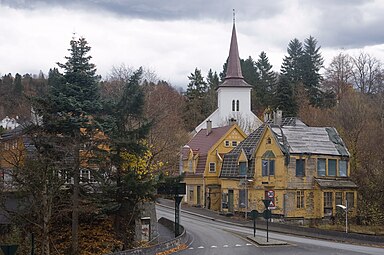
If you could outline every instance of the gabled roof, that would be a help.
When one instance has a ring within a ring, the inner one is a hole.
[[[207,129],[202,129],[188,142],[186,146],[183,147],[182,152],[182,159],[186,158],[185,153],[189,153],[190,149],[192,150],[194,154],[198,154],[199,156],[198,164],[196,168],[196,174],[200,174],[204,172],[207,158],[207,154],[212,147],[234,126],[231,125],[222,127],[212,128],[210,133],[207,136]]]
[[[331,155],[345,157],[349,157],[349,153],[345,145],[335,128],[327,127],[309,127],[297,118],[283,118],[280,126],[278,125],[270,124],[273,122],[264,123],[229,153],[224,156],[220,177],[229,178],[240,178],[238,166],[238,159],[242,150],[246,153],[248,160],[248,165],[247,176],[252,177],[254,174],[255,165],[254,154],[266,128],[270,128],[283,153],[288,154],[306,154]]]
[[[280,145],[283,149],[283,153],[300,154],[334,155],[335,156],[349,157],[350,155],[345,145],[335,128],[329,127],[319,127],[297,126],[285,126],[281,127],[272,127],[272,130]]]
[[[254,150],[259,142],[262,135],[267,124],[263,124],[253,132],[235,148],[224,156],[223,163],[220,175],[220,177],[228,178],[239,178],[242,176],[239,174],[238,163],[238,159],[242,151],[244,151],[247,157],[249,162],[247,172],[247,176],[253,176],[254,172],[254,162],[251,158]]]

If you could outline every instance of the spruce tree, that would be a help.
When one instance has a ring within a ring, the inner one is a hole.
[[[259,101],[259,105],[263,108],[262,110],[270,106],[272,106],[273,94],[276,85],[277,79],[275,72],[272,69],[273,66],[271,65],[267,56],[264,51],[260,53],[258,61],[256,63],[256,67],[257,65],[259,79],[257,83],[257,100]]]
[[[303,46],[301,42],[296,38],[289,42],[287,50],[288,55],[284,57],[283,62],[281,68],[281,74],[286,76],[290,83],[295,84],[296,84],[302,81],[302,58],[304,53],[303,50]]]
[[[282,110],[284,116],[297,116],[298,110],[298,105],[296,101],[294,91],[293,84],[291,83],[289,78],[285,75],[280,75],[279,80],[276,86],[276,89],[274,95],[274,101],[273,108],[276,109]]]
[[[302,57],[302,65],[301,63],[302,71],[302,81],[308,93],[309,99],[310,104],[314,106],[321,106],[322,102],[322,94],[319,88],[323,79],[321,73],[320,75],[320,70],[323,66],[324,59],[321,55],[320,51],[320,47],[317,47],[317,40],[311,36],[304,41],[304,53]]]
[[[91,48],[83,37],[78,39],[73,38],[70,42],[69,56],[65,57],[67,61],[63,64],[57,63],[59,67],[63,69],[65,73],[61,74],[55,69],[50,73],[48,94],[43,98],[36,99],[35,108],[42,117],[42,128],[49,134],[54,134],[62,138],[60,144],[55,146],[67,146],[71,149],[72,161],[72,170],[69,174],[73,177],[72,210],[72,229],[71,254],[75,255],[79,254],[79,237],[78,233],[79,229],[80,171],[80,167],[81,161],[80,154],[82,146],[94,135],[98,127],[95,116],[100,112],[101,108],[98,86],[99,78],[96,74],[96,69],[94,64],[90,63],[91,58],[88,54]],[[63,163],[67,162],[68,158],[63,158]]]
[[[112,178],[103,183],[103,189],[106,193],[101,196],[102,207],[114,215],[114,228],[118,237],[123,241],[125,249],[133,242],[134,225],[136,217],[139,212],[138,207],[138,203],[153,196],[154,192],[153,180],[150,175],[143,175],[126,166],[131,163],[124,155],[130,154],[140,157],[146,152],[147,148],[143,141],[149,133],[151,123],[144,118],[144,92],[139,83],[142,73],[141,68],[136,71],[124,82],[122,95],[118,98],[114,98],[104,102],[104,113],[107,120],[104,124],[109,146],[109,153],[111,169],[117,169],[114,171],[109,170],[108,175]]]

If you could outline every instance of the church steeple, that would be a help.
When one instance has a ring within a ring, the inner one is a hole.
[[[233,22],[232,36],[231,39],[230,48],[226,75],[225,79],[232,79],[234,78],[243,79],[242,72],[240,64],[240,61],[238,48],[236,31],[235,22],[235,17],[234,15]]]

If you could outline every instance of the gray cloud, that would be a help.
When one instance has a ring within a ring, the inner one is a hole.
[[[240,0],[236,1],[226,0],[220,1],[192,0],[169,0],[165,1],[153,0],[84,0],[80,1],[72,0],[38,0],[34,1],[22,0],[3,0],[0,3],[15,8],[40,8],[56,6],[67,8],[71,8],[98,9],[111,12],[122,16],[154,20],[200,19],[205,18],[219,20],[228,20],[228,14],[232,13],[233,8],[237,9],[241,14],[242,20],[252,20],[256,18],[270,17],[280,13],[283,9],[282,0],[268,1],[260,1]]]

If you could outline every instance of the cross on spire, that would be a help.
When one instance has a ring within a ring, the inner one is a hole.
[[[233,9],[233,24],[235,24],[235,9]]]

